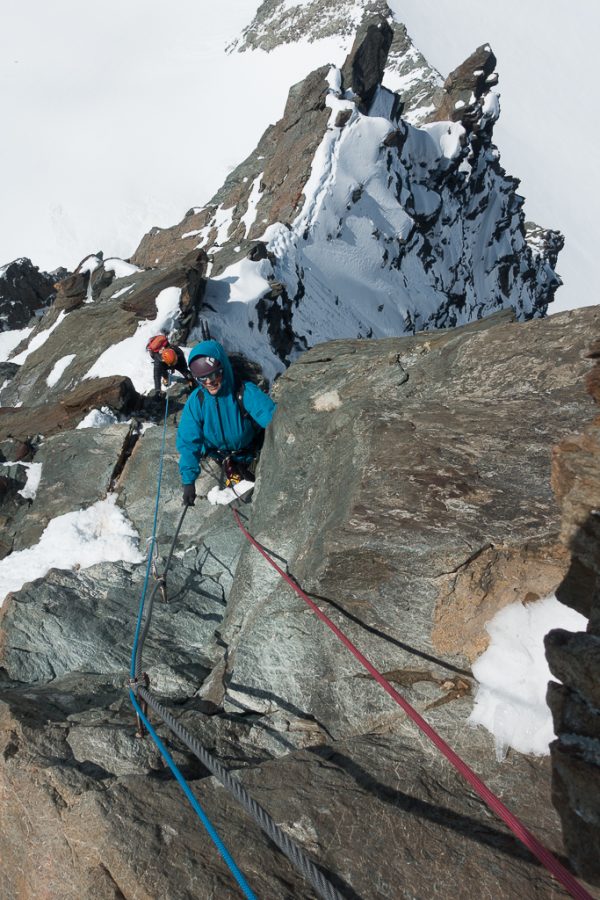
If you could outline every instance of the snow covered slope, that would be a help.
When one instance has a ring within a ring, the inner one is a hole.
[[[177,227],[147,233],[133,258],[139,266],[167,265],[195,248],[202,248],[213,258],[204,309],[213,333],[229,350],[240,350],[265,364],[270,378],[307,346],[339,337],[377,337],[458,325],[510,306],[521,319],[543,315],[559,283],[553,269],[562,242],[559,233],[539,230],[528,235],[517,181],[504,173],[492,136],[498,112],[494,55],[488,45],[480,48],[440,88],[429,71],[431,93],[410,92],[412,125],[403,115],[402,98],[382,85],[393,74],[406,84],[415,65],[415,52],[402,29],[395,44],[387,5],[378,3],[386,15],[367,14],[349,58],[341,68],[322,66],[290,91],[283,118],[264,133],[254,153],[238,166],[206,207],[193,209]],[[391,47],[395,50],[390,71],[386,57]]]
[[[6,130],[0,151],[0,181],[4,213],[0,227],[0,264],[25,255],[46,271],[63,264],[72,269],[90,250],[126,257],[151,225],[174,223],[191,204],[204,205],[230,171],[250,152],[267,124],[279,117],[289,87],[325,61],[340,65],[353,37],[330,28],[330,36],[311,43],[305,38],[273,50],[225,54],[225,50],[253,20],[259,0],[236,0],[211,6],[184,0],[168,8],[159,0],[106,0],[100,20],[87,6],[68,0],[50,6],[42,0],[33,0],[25,7],[14,4],[4,10],[0,62]],[[594,267],[598,185],[585,164],[568,165],[573,153],[581,161],[594,158],[598,125],[590,113],[587,85],[593,84],[594,47],[600,37],[600,18],[593,3],[574,8],[557,0],[531,0],[526,5],[513,0],[493,8],[468,0],[391,0],[390,4],[430,63],[422,63],[425,80],[436,86],[435,65],[444,75],[477,46],[489,40],[499,60],[503,109],[497,137],[506,170],[522,178],[528,218],[565,232],[566,242],[559,269],[566,283],[557,294],[557,310],[595,302]],[[351,21],[356,2],[341,4],[337,24]],[[295,3],[269,0],[260,7],[284,7],[289,20]],[[396,90],[401,86],[388,67],[385,85]],[[319,4],[325,26],[331,0]],[[575,135],[570,123],[583,123]]]

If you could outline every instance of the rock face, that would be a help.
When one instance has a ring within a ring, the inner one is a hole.
[[[557,592],[557,598],[589,618],[588,632],[572,634],[564,630],[554,630],[546,637],[546,652],[551,672],[562,683],[550,682],[547,701],[552,709],[557,740],[551,745],[553,768],[553,800],[561,816],[566,847],[579,873],[594,884],[600,885],[600,565],[599,557],[600,533],[597,510],[600,505],[600,420],[597,416],[583,431],[566,437],[555,447],[552,476],[554,490],[562,509],[561,539],[569,552],[570,564],[567,574]],[[596,361],[587,379],[588,388],[595,400],[599,402],[600,347],[596,341],[589,355]]]
[[[0,268],[0,331],[25,328],[36,313],[42,313],[50,304],[56,295],[55,277],[46,273],[42,273],[29,259],[23,258],[14,261]]]
[[[563,817],[567,847],[580,871],[595,879],[581,850],[595,841],[595,794],[583,791],[596,753],[598,624],[596,545],[596,424],[574,439],[592,404],[582,382],[600,399],[600,376],[584,354],[598,332],[598,308],[542,318],[560,280],[553,271],[562,237],[525,221],[516,181],[502,170],[493,141],[495,60],[485,45],[443,84],[381,2],[265,0],[240,46],[269,48],[301,32],[358,34],[343,68],[321,67],[291,89],[283,115],[204,209],[191,209],[180,225],[146,234],[131,262],[88,256],[56,285],[56,300],[0,371],[0,564],[32,577],[0,602],[0,895],[8,900],[238,896],[237,889],[151,742],[137,739],[126,686],[146,563],[87,561],[34,578],[27,554],[62,517],[109,498],[138,533],[141,552],[152,534],[164,406],[144,396],[151,369],[144,349],[148,336],[162,330],[177,342],[196,341],[199,312],[228,349],[261,364],[274,385],[278,411],[266,437],[253,498],[239,507],[247,527],[318,604],[549,848],[562,853],[559,817],[550,802],[550,763],[514,754],[497,763],[490,734],[467,727],[473,684],[470,664],[486,646],[485,623],[504,605],[548,594],[560,584],[591,617],[589,634],[551,636],[552,668],[564,683],[550,692],[560,737],[554,749],[554,798]],[[208,464],[197,482],[198,500],[183,521],[166,583],[158,591],[143,660],[151,685],[181,724],[228,767],[286,831],[311,855],[345,898],[447,897],[450,884],[458,897],[565,896],[366,673],[245,541],[228,508],[210,506],[206,496],[220,474]],[[258,896],[310,898],[314,892],[195,758],[159,722],[154,725]],[[169,387],[154,576],[162,571],[182,509],[174,438],[187,390],[177,381]],[[551,448],[559,442],[554,485],[566,515],[560,540],[558,502],[550,488]]]
[[[549,486],[551,448],[589,414],[591,403],[582,382],[591,365],[584,353],[598,327],[599,309],[588,309],[522,324],[507,313],[455,330],[375,341],[337,341],[306,352],[275,384],[278,411],[265,441],[254,499],[241,510],[250,530],[356,644],[548,847],[562,853],[558,818],[551,806],[549,762],[515,754],[498,764],[490,735],[465,725],[472,705],[470,662],[485,644],[484,623],[505,604],[551,590],[564,579],[570,561],[559,539],[558,506]],[[477,797],[324,627],[244,540],[227,508],[209,506],[205,498],[215,481],[208,468],[198,481],[198,504],[187,513],[167,583],[168,605],[158,599],[143,661],[153,687],[182,724],[239,777],[249,791],[322,867],[344,897],[447,897],[450,883],[459,895],[562,897],[564,893],[495,820]],[[51,571],[7,598],[0,613],[0,796],[4,815],[0,838],[2,897],[235,897],[236,888],[150,742],[137,740],[125,686],[144,564],[104,563],[78,571]],[[126,456],[121,453],[131,425],[98,430],[64,428],[40,447],[35,458],[43,459],[42,480],[34,501],[22,507],[18,534],[33,541],[48,517],[85,503],[94,490],[113,493],[144,541],[153,526],[152,494],[162,437],[160,427],[143,430]],[[258,896],[313,898],[313,892],[225,792],[162,726],[155,725]],[[184,397],[177,386],[172,392],[158,534],[160,572],[181,510],[173,433]],[[76,490],[60,492],[62,458]]]
[[[272,378],[309,346],[338,337],[380,337],[463,324],[504,308],[513,308],[520,319],[544,315],[561,281],[553,270],[563,237],[555,230],[526,228],[517,179],[506,175],[493,142],[493,126],[499,114],[494,55],[487,45],[480,47],[444,82],[416,51],[402,26],[395,27],[386,3],[349,4],[339,1],[294,5],[275,1],[262,4],[239,49],[258,47],[267,49],[293,39],[296,27],[316,38],[326,35],[330,22],[358,24],[358,35],[344,66],[320,68],[291,89],[282,119],[264,133],[255,151],[234,171],[206,207],[191,209],[181,223],[168,229],[155,228],[144,237],[132,259],[140,266],[171,264],[194,247],[202,247],[213,261],[205,295],[207,320],[221,332],[223,319],[235,320],[237,348],[254,357],[257,341],[264,341],[271,355],[268,374]]]

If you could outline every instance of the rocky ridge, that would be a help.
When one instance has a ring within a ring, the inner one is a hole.
[[[561,853],[560,826],[550,804],[549,761],[515,754],[498,764],[489,734],[466,727],[474,687],[469,664],[485,646],[485,622],[505,604],[550,593],[564,578],[571,560],[559,538],[558,508],[549,486],[551,447],[589,416],[586,349],[598,324],[598,310],[590,308],[524,324],[514,323],[509,312],[460,329],[378,341],[341,341],[317,347],[303,355],[276,384],[277,415],[264,446],[253,503],[242,510],[253,534],[282,561],[298,582],[547,845]],[[228,511],[204,500],[213,480],[208,470],[198,482],[200,500],[186,517],[168,586],[169,603],[157,605],[145,660],[153,688],[186,727],[240,777],[247,789],[319,863],[347,897],[447,896],[449,884],[461,885],[455,896],[472,896],[475,888],[497,897],[563,895],[370,679],[247,545]],[[1,838],[3,897],[35,896],[41,888],[60,897],[234,896],[236,891],[150,743],[138,741],[124,683],[144,564],[103,563],[81,571],[52,571],[8,597],[0,613],[0,792],[6,816]],[[43,465],[39,490],[20,521],[19,533],[33,539],[48,518],[109,491],[144,540],[153,525],[149,486],[154,482],[162,429],[145,429],[113,477],[130,424],[101,430],[65,428],[38,449]],[[159,731],[258,894],[275,897],[312,897],[311,891],[194,759],[160,726]],[[173,434],[183,396],[173,387],[158,538],[162,559],[181,509]],[[60,462],[69,459],[69,491],[60,491]]]
[[[434,76],[413,96],[415,123],[401,112],[403,98],[383,87],[391,53],[399,46],[409,84],[412,49],[384,11],[363,23],[349,58],[337,73],[326,66],[292,89],[284,115],[203,211],[191,211],[182,224],[146,236],[131,264],[93,254],[57,286],[54,303],[2,373],[0,424],[1,562],[35,545],[51,522],[106,497],[123,511],[144,545],[152,530],[152,492],[161,445],[160,412],[144,395],[144,373],[126,366],[149,331],[168,330],[176,340],[191,340],[200,310],[219,338],[265,364],[270,375],[297,357],[274,387],[279,409],[265,445],[254,498],[243,510],[253,533],[282,559],[299,582],[551,849],[563,852],[559,821],[550,804],[550,763],[514,753],[498,764],[489,734],[466,726],[474,685],[469,665],[486,646],[485,623],[507,603],[543,597],[575,575],[589,587],[595,579],[591,537],[582,557],[559,536],[559,506],[549,487],[551,447],[581,428],[591,409],[582,383],[591,366],[585,354],[599,327],[597,308],[540,319],[559,281],[553,271],[561,237],[525,223],[515,180],[505,176],[492,143],[494,54],[484,46],[441,87]],[[152,685],[183,724],[225,763],[289,833],[314,857],[345,897],[446,897],[451,883],[459,896],[564,896],[444,762],[244,544],[229,511],[206,503],[215,478],[207,471],[199,481],[199,503],[186,517],[169,581],[169,604],[158,603],[145,659]],[[0,802],[5,813],[0,838],[2,897],[236,897],[235,888],[151,744],[135,739],[132,712],[124,687],[144,565],[125,561],[51,571],[10,594],[0,611]],[[352,181],[340,227],[358,240],[392,181],[397,218],[369,232],[379,269],[402,272],[419,303],[381,327],[378,306],[343,316],[309,254],[324,245],[333,258],[344,242],[332,226],[340,180],[320,181],[321,198],[303,218],[317,152],[329,146],[330,158],[352,163],[352,144],[371,141],[375,175]],[[189,753],[158,729],[259,896],[312,897],[310,889]],[[590,679],[556,653],[556,674],[567,671],[554,707],[558,725],[554,795],[565,824],[569,854],[579,872],[593,880],[575,825],[595,720],[589,712]],[[171,389],[158,540],[163,559],[181,509],[173,435],[186,394],[177,383]],[[468,244],[446,249],[444,228],[488,239],[487,265],[473,255],[473,284],[459,266],[444,269],[444,253],[465,254]],[[578,511],[585,495],[566,465],[555,468],[555,491]],[[260,276],[254,303],[231,292],[249,273]],[[87,414],[104,408],[112,418],[110,426],[80,428]],[[31,462],[42,465],[37,494],[24,497]],[[94,367],[120,347],[120,375]],[[428,327],[480,318],[457,330],[419,331]],[[592,812],[584,827],[585,842],[596,839]],[[480,223],[494,212],[500,215],[489,234]],[[459,155],[440,152],[449,134]],[[260,216],[277,230],[265,241]],[[409,229],[396,258],[398,231]],[[445,101],[448,120],[434,121]],[[365,336],[395,333],[381,342]],[[353,338],[320,344],[326,336]]]
[[[481,47],[440,85],[432,70],[426,73],[402,27],[391,26],[388,6],[378,3],[376,8],[352,5],[364,15],[348,59],[340,69],[325,66],[291,89],[282,119],[265,132],[256,149],[228,178],[205,208],[192,208],[181,223],[168,229],[155,228],[144,237],[132,260],[142,266],[169,264],[194,247],[202,247],[211,257],[206,306],[213,333],[224,339],[234,320],[238,347],[249,356],[256,355],[257,339],[266,338],[270,376],[308,347],[329,338],[385,335],[460,324],[509,306],[523,319],[544,314],[560,281],[553,269],[563,240],[558,231],[526,229],[518,182],[503,171],[493,139],[493,125],[499,113],[494,55],[488,46]],[[292,15],[288,4],[263,4],[265,34],[273,35],[272,15]],[[398,94],[384,86],[391,51],[397,72]],[[417,104],[410,109],[417,127],[403,116],[403,104]],[[302,4],[297,14],[316,16],[312,4]],[[367,284],[372,302],[363,302]],[[339,14],[336,3],[326,8]]]

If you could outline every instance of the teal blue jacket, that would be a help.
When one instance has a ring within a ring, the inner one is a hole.
[[[276,405],[258,386],[251,382],[244,382],[243,402],[248,418],[242,415],[237,398],[233,372],[229,359],[222,345],[215,340],[200,342],[190,353],[188,366],[196,356],[210,356],[219,359],[223,368],[223,382],[218,394],[213,397],[201,385],[192,392],[184,408],[178,428],[176,446],[180,455],[179,466],[183,484],[193,483],[201,471],[200,459],[207,455],[227,455],[236,451],[241,454],[251,446],[257,434],[257,427],[266,428],[271,421]]]

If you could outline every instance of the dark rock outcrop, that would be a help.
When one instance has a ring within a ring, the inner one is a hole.
[[[10,438],[25,441],[38,434],[49,436],[75,427],[89,411],[105,406],[117,413],[127,414],[135,410],[139,404],[139,397],[135,391],[130,379],[122,376],[109,376],[105,378],[89,379],[54,403],[41,403],[34,407],[0,407],[0,441]]]
[[[482,99],[499,80],[495,71],[497,60],[489,45],[483,45],[478,48],[458,67],[450,74],[444,83],[442,91],[436,96],[436,110],[427,121],[460,121],[467,127],[471,127],[478,118]]]
[[[55,277],[47,273],[41,272],[28,258],[20,258],[0,268],[0,331],[24,328],[36,314],[41,315],[51,303],[56,294]]]
[[[587,632],[571,633],[564,630],[554,630],[546,637],[546,653],[551,672],[562,683],[550,682],[547,701],[552,709],[557,740],[551,746],[553,770],[553,800],[562,820],[565,843],[578,872],[592,883],[600,885],[600,525],[598,513],[600,505],[600,418],[596,417],[582,432],[568,436],[554,448],[552,485],[562,509],[561,537],[570,554],[570,567],[557,592],[558,599],[590,619]],[[600,374],[600,362],[596,362],[587,379],[588,389],[597,403]],[[589,355],[596,361],[600,356],[597,340]]]
[[[18,424],[18,433],[55,433],[56,427],[47,432],[41,427],[26,426],[27,409],[32,408],[46,420],[54,415],[37,409],[57,402],[71,409],[91,401],[92,390],[86,386],[86,376],[104,351],[135,333],[141,320],[153,320],[157,315],[156,299],[165,288],[179,288],[180,294],[177,311],[168,321],[169,330],[174,341],[185,341],[196,320],[203,298],[207,260],[206,254],[197,250],[180,258],[171,266],[140,271],[117,278],[110,267],[113,263],[96,258],[97,265],[92,272],[76,273],[65,281],[65,290],[27,340],[13,351],[15,357],[36,339],[44,341],[27,356],[26,363],[3,390],[1,415],[11,415]],[[74,357],[60,379],[50,388],[47,379],[57,363],[68,356]],[[129,411],[137,405],[131,398],[118,402],[118,408],[109,396],[104,404],[116,411]],[[17,410],[5,410],[5,405],[24,404]],[[67,391],[72,392],[65,401],[64,396]]]
[[[359,29],[352,48],[342,68],[342,82],[344,90],[351,89],[359,99],[359,106],[367,110],[383,78],[389,51],[392,43],[394,32],[386,18],[382,16],[367,19]]]

